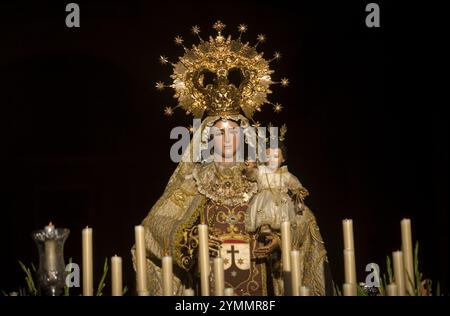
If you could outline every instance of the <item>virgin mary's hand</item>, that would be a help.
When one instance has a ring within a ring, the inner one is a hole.
[[[257,258],[265,258],[269,255],[274,251],[279,248],[280,244],[280,242],[279,237],[275,234],[272,233],[265,237],[268,242],[269,243],[265,245],[256,249],[255,249],[254,253]]]

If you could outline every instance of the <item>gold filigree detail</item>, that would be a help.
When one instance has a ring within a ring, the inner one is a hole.
[[[195,180],[197,185],[198,191],[216,203],[233,206],[247,203],[250,199],[257,191],[257,183],[250,181],[242,174],[246,167],[243,163],[225,167],[221,166],[219,168],[212,162],[207,164],[198,166],[193,172],[193,177]]]
[[[186,270],[190,270],[194,262],[193,258],[195,250],[198,245],[198,241],[195,237],[195,231],[197,227],[193,225],[197,221],[207,202],[206,198],[202,197],[200,201],[195,208],[195,209],[189,217],[189,218],[183,221],[178,225],[172,241],[172,248],[174,259],[179,266]]]

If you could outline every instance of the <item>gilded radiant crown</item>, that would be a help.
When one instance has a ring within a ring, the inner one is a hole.
[[[196,26],[192,27],[192,33],[198,36],[200,43],[189,48],[183,46],[183,38],[179,36],[175,37],[175,43],[184,48],[184,53],[177,63],[171,63],[167,57],[160,55],[160,63],[173,65],[172,84],[165,84],[161,81],[156,83],[156,89],[161,90],[167,87],[175,89],[174,98],[178,99],[178,105],[173,108],[169,106],[165,107],[164,112],[169,116],[173,114],[174,108],[180,107],[188,113],[197,118],[202,118],[204,114],[224,116],[243,113],[248,119],[252,119],[254,112],[259,111],[264,104],[271,104],[276,114],[284,108],[278,103],[271,103],[266,96],[271,93],[270,86],[274,84],[289,85],[288,79],[284,78],[279,82],[272,81],[271,76],[273,72],[269,66],[270,62],[280,59],[282,54],[275,52],[273,58],[268,60],[263,58],[263,52],[258,53],[256,47],[267,39],[263,34],[258,35],[256,44],[252,47],[248,42],[244,44],[241,40],[242,34],[247,31],[247,26],[243,24],[239,25],[238,30],[240,34],[237,39],[232,39],[231,34],[226,37],[221,33],[226,26],[221,21],[217,21],[213,26],[217,33],[216,37],[210,36],[207,42],[200,37],[200,28]]]

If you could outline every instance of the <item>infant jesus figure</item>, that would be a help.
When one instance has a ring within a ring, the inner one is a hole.
[[[259,246],[255,252],[263,257],[274,250],[279,247],[280,242],[279,237],[279,232],[282,222],[287,221],[293,221],[297,214],[302,214],[304,207],[303,199],[308,195],[308,191],[305,189],[296,176],[290,173],[285,163],[286,159],[286,151],[283,143],[279,143],[279,147],[270,147],[266,149],[266,154],[267,162],[263,164],[259,164],[256,168],[250,166],[248,176],[255,179],[258,184],[258,192],[250,201],[245,220],[246,228],[247,232],[254,232],[258,233]]]

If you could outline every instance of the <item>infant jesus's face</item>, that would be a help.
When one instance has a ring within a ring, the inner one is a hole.
[[[283,163],[284,159],[281,149],[277,148],[267,148],[266,151],[267,162],[266,164],[268,168],[271,172],[275,172],[280,166]]]

